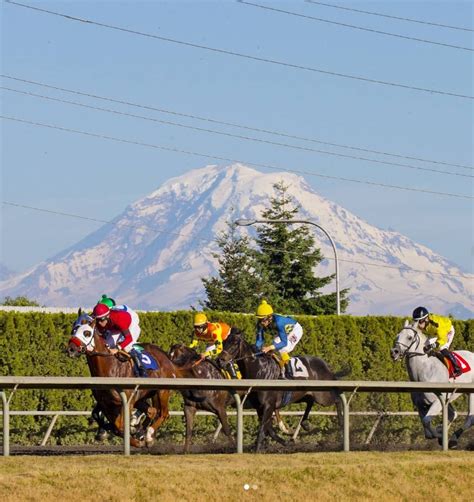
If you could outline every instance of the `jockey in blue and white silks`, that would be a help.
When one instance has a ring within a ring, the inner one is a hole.
[[[257,349],[265,353],[276,349],[280,354],[282,366],[282,375],[285,376],[285,367],[287,376],[291,379],[291,366],[287,364],[290,359],[289,353],[292,351],[300,340],[303,334],[302,326],[294,319],[290,317],[273,313],[273,309],[264,299],[259,306],[256,315],[258,319],[256,345]],[[275,327],[276,331],[272,344],[268,346],[264,346],[264,332],[270,329]]]

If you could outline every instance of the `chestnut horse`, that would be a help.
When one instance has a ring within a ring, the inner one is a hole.
[[[127,354],[119,353],[116,357],[110,353],[104,339],[95,328],[94,321],[90,323],[82,324],[76,328],[68,343],[67,352],[70,357],[79,357],[82,353],[86,355],[88,365],[92,376],[105,377],[134,377],[133,362]],[[148,389],[144,390],[125,390],[131,411],[135,407],[141,408],[140,404],[147,408],[146,433],[145,442],[147,446],[151,446],[154,441],[155,432],[169,416],[168,404],[170,391],[163,389],[159,390]],[[112,426],[115,434],[123,437],[124,421],[122,410],[122,403],[119,391],[115,390],[101,390],[95,389],[93,393],[102,411]],[[177,378],[176,369],[165,352],[155,345],[145,343],[140,345],[157,361],[158,370],[148,370],[149,376],[154,377]],[[131,446],[141,447],[145,444],[141,438],[131,437]],[[152,407],[146,405],[146,399],[151,399]]]

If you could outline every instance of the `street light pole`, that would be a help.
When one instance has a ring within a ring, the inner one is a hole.
[[[332,246],[334,252],[335,260],[335,268],[336,290],[336,305],[337,315],[340,315],[340,300],[339,277],[339,271],[338,258],[337,251],[335,243],[330,235],[325,228],[311,221],[303,220],[281,220],[263,219],[257,220],[243,219],[239,219],[235,221],[235,225],[242,226],[249,226],[260,223],[267,224],[275,223],[292,224],[296,223],[312,225],[320,229],[326,235],[330,242]]]

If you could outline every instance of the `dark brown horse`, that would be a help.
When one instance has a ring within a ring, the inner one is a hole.
[[[324,406],[336,405],[340,425],[342,422],[341,405],[338,392],[334,390],[322,391],[280,391],[262,390],[250,393],[248,400],[256,410],[259,418],[259,430],[256,445],[257,452],[261,451],[264,439],[268,435],[281,444],[287,444],[284,440],[278,436],[272,425],[272,415],[275,411],[293,403],[306,402],[306,408],[302,421],[308,427],[307,419],[314,403]],[[281,374],[280,365],[271,354],[256,353],[253,347],[245,341],[243,334],[231,333],[223,343],[223,351],[217,358],[223,365],[237,362],[243,378],[252,379],[279,379]],[[300,370],[305,379],[316,380],[334,380],[349,373],[349,370],[337,373],[332,372],[327,363],[318,357],[306,356],[300,356],[296,372]]]
[[[201,410],[212,412],[217,416],[222,426],[223,432],[228,438],[232,438],[231,431],[228,422],[226,411],[226,407],[234,402],[234,400],[228,391],[218,390],[212,390],[190,391],[186,390],[181,392],[183,396],[186,431],[184,452],[188,453],[191,445],[192,439],[193,424],[196,411]],[[178,369],[180,377],[195,378],[199,378],[220,379],[224,378],[221,372],[215,363],[208,359],[200,360],[200,355],[194,350],[183,344],[175,344],[170,348],[169,355],[170,359]]]
[[[86,355],[89,368],[92,376],[105,377],[134,377],[133,361],[125,355],[114,356],[109,351],[104,339],[96,330],[93,323],[79,325],[70,340],[66,351],[70,357],[77,357],[82,354]],[[170,390],[127,390],[126,392],[131,411],[135,407],[147,410],[147,419],[144,424],[146,428],[146,436],[145,441],[148,447],[153,444],[155,432],[169,416],[168,405]],[[119,392],[115,390],[96,390],[93,393],[102,411],[111,425],[115,434],[123,437],[124,423],[121,398]],[[173,378],[177,376],[175,367],[165,352],[155,345],[145,343],[140,345],[158,362],[158,370],[148,370],[150,377],[164,377]],[[141,447],[145,444],[142,437],[131,437],[131,446]],[[151,399],[152,407],[147,406],[147,399]]]

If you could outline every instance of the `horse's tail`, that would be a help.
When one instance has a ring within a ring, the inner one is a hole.
[[[338,380],[344,377],[349,375],[352,371],[352,369],[350,365],[348,365],[341,370],[337,372],[333,373],[335,374],[333,375],[335,380]]]

